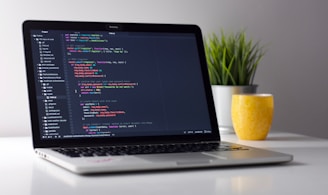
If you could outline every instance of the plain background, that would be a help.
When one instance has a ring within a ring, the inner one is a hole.
[[[328,70],[327,58],[328,54],[328,28],[327,24],[328,12],[328,1],[324,0],[219,0],[96,0],[89,1],[75,0],[31,0],[27,1],[19,0],[0,0],[0,91],[0,136],[21,136],[30,135],[30,127],[26,81],[21,26],[22,22],[27,19],[89,21],[140,22],[163,23],[190,23],[199,25],[202,29],[204,36],[214,32],[219,33],[221,29],[232,33],[245,28],[248,36],[266,45],[267,52],[259,68],[255,78],[255,83],[259,85],[259,92],[275,94],[275,116],[271,131],[284,131],[328,138],[327,122],[328,110],[328,80],[326,74]]]

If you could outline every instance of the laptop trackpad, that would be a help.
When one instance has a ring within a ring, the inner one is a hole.
[[[217,158],[200,153],[174,153],[170,154],[161,154],[145,155],[137,156],[145,160],[147,160],[153,162],[175,162],[178,164],[177,165],[196,164],[209,164],[214,160],[218,160]]]

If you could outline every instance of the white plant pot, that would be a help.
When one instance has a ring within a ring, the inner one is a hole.
[[[241,86],[236,86],[216,85],[212,85],[212,89],[214,100],[217,117],[220,133],[226,134],[233,133],[234,133],[234,131],[231,118],[231,102],[232,96],[233,94],[250,93],[256,93],[257,85]]]

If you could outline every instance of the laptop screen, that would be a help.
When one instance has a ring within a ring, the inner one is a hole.
[[[91,30],[84,27],[72,28],[51,27],[39,25],[24,30],[26,52],[27,63],[29,85],[30,95],[30,100],[35,107],[35,112],[30,114],[37,118],[38,135],[41,140],[86,138],[93,137],[97,138],[118,137],[171,136],[212,134],[213,128],[213,118],[208,101],[209,97],[206,91],[206,79],[200,54],[203,50],[199,51],[200,46],[195,33],[181,30],[143,30],[136,28],[125,28],[121,25],[111,24],[102,29]]]

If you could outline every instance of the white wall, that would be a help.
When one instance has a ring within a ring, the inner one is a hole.
[[[249,36],[268,44],[267,52],[257,73],[255,81],[260,85],[259,92],[266,92],[275,94],[275,117],[272,129],[301,133],[328,138],[328,132],[326,123],[328,114],[328,80],[325,75],[328,70],[327,62],[328,28],[326,20],[328,16],[328,1],[324,0],[219,0],[97,0],[90,1],[74,0],[31,0],[27,1],[21,0],[0,0],[0,35],[1,39],[0,46],[0,136],[25,135],[30,135],[30,130],[27,93],[21,27],[22,22],[27,19],[70,20],[104,21],[143,22],[179,23],[194,23],[199,25],[205,35],[211,32],[219,32],[222,27],[228,31],[235,31],[246,27]]]

